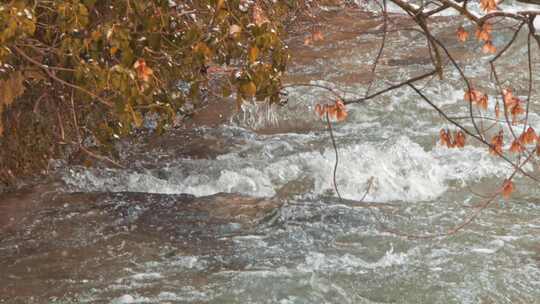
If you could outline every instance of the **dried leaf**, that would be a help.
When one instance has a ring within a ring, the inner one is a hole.
[[[512,116],[512,119],[515,120],[515,118],[519,115],[521,115],[525,113],[525,109],[523,108],[518,99],[518,101],[512,108],[511,106],[510,112]]]
[[[257,59],[259,55],[259,48],[255,47],[251,47],[248,54],[249,62],[254,63]]]
[[[449,135],[448,134],[445,129],[441,129],[439,134],[439,138],[442,146],[444,146],[449,147],[450,143]]]
[[[312,40],[315,42],[319,41],[323,41],[324,40],[324,36],[320,30],[315,30],[312,34]]]
[[[487,12],[489,12],[497,9],[497,5],[495,0],[480,0],[480,5],[481,9]]]
[[[24,78],[23,74],[19,71],[15,71],[10,74],[6,80],[0,80],[0,136],[2,135],[4,130],[1,119],[2,113],[6,107],[10,106],[15,100],[23,94],[25,89],[24,84]]]
[[[490,154],[498,155],[502,155],[503,139],[503,132],[501,129],[498,134],[492,138],[490,143],[491,145],[489,150]]]
[[[322,118],[327,114],[329,115],[328,116],[337,120],[338,121],[343,121],[347,118],[348,114],[346,108],[344,104],[341,100],[337,100],[334,105],[323,105],[317,104],[315,107],[315,112]]]
[[[478,107],[484,110],[487,110],[488,106],[488,96],[484,94],[478,101],[477,103]]]
[[[491,39],[491,34],[492,28],[491,24],[487,23],[485,23],[480,27],[478,27],[475,33],[477,39],[481,41],[490,41]]]
[[[509,199],[514,190],[514,186],[512,182],[513,181],[508,180],[504,182],[502,189],[502,194],[503,198],[508,199]]]
[[[462,148],[465,146],[465,141],[466,141],[464,133],[460,130],[458,131],[457,131],[454,137],[455,139],[455,147]]]
[[[133,67],[137,72],[138,77],[145,82],[148,82],[153,74],[153,70],[147,66],[145,60],[141,58],[142,59],[138,59],[134,64]]]
[[[471,88],[470,90],[465,92],[464,96],[464,100],[467,101],[475,103],[475,102],[479,101],[481,97],[483,94],[479,91]]]
[[[254,83],[250,81],[243,84],[239,87],[239,89],[243,96],[248,97],[254,97],[257,89],[255,83]]]
[[[464,26],[460,26],[457,30],[456,34],[459,41],[464,42],[468,39],[469,35],[469,33],[462,27]]]
[[[512,153],[521,153],[525,151],[525,149],[523,145],[521,143],[519,139],[517,139],[513,141],[509,150]]]
[[[212,58],[212,51],[205,42],[198,42],[193,48],[194,53],[201,54],[204,58],[205,62],[208,63]]]
[[[217,0],[216,7],[216,11],[219,11],[222,7],[223,9],[224,4],[224,0]]]
[[[12,104],[15,100],[17,98],[23,94],[25,88],[23,83],[24,79],[23,74],[19,71],[15,71],[10,74],[6,80],[0,80],[0,106],[8,106]]]
[[[485,54],[495,54],[496,52],[496,47],[493,45],[491,40],[487,40],[482,49],[482,52]]]
[[[343,121],[347,118],[348,114],[346,109],[345,106],[341,100],[337,100],[335,104],[335,114],[337,121]]]
[[[535,143],[533,142],[538,141],[538,137],[535,131],[532,127],[529,126],[527,130],[522,134],[523,138],[523,142],[521,143],[526,144],[524,145]]]
[[[506,105],[508,106],[513,99],[514,98],[512,93],[512,89],[508,88],[506,88],[502,90],[503,96],[503,100],[505,104]]]

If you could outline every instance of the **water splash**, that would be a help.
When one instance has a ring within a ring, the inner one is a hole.
[[[283,150],[287,142],[293,146],[300,137],[284,136],[280,142],[264,139],[252,139],[250,154],[234,152],[224,155],[215,160],[181,160],[162,169],[142,171],[116,170],[73,170],[64,176],[64,181],[78,190],[85,191],[103,191],[118,192],[123,191],[173,194],[186,193],[201,196],[222,192],[247,194],[257,196],[273,196],[283,188],[295,183],[300,184],[305,191],[297,194],[312,195],[333,195],[332,176],[335,155],[333,149],[324,148],[320,151],[291,152]],[[469,147],[462,149],[445,149],[439,148],[429,151],[405,136],[391,138],[384,142],[341,145],[339,152],[341,160],[337,180],[345,198],[352,199],[360,199],[366,193],[368,180],[373,177],[373,184],[366,199],[380,201],[402,200],[407,201],[422,201],[436,198],[447,191],[449,181],[460,181],[463,185],[470,181],[475,181],[487,176],[500,176],[510,171],[498,159],[491,157],[481,148]],[[301,140],[308,141],[313,139],[307,136]]]

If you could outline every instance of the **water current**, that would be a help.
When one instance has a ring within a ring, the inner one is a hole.
[[[348,121],[332,124],[340,159],[336,179],[343,201],[336,196],[331,178],[336,156],[326,126],[313,112],[314,104],[334,101],[332,95],[319,87],[289,87],[286,107],[249,106],[220,127],[198,127],[185,137],[186,130],[173,131],[162,139],[124,143],[120,148],[126,169],[67,166],[61,169],[50,183],[6,196],[0,205],[0,303],[463,303],[540,303],[540,192],[537,184],[523,177],[516,178],[516,192],[509,201],[499,200],[483,211],[478,218],[455,235],[425,239],[407,238],[391,232],[418,235],[445,233],[466,219],[513,170],[505,161],[487,154],[487,148],[471,140],[464,149],[447,149],[437,143],[439,130],[450,125],[407,87],[367,102],[348,106]],[[308,25],[300,25],[288,42],[294,55],[286,82],[319,84],[336,88],[350,98],[363,95],[372,76],[369,72],[380,43],[380,35],[368,33],[381,28],[381,20],[357,10],[327,11],[320,26],[326,40],[307,46],[302,44]],[[373,92],[407,77],[428,71],[430,63],[424,40],[417,32],[391,33],[376,73],[380,80],[371,88]],[[440,16],[430,25],[438,38],[445,42],[476,84],[489,88],[485,57],[474,40],[458,45],[453,33],[462,20],[454,16]],[[424,90],[443,109],[454,116],[466,115],[468,106],[463,100],[464,87],[455,70],[448,66],[443,80],[431,79]],[[522,36],[499,66],[520,95],[526,83],[526,35]],[[502,29],[493,44],[500,46],[510,37],[510,32]],[[532,105],[531,125],[540,131],[540,120]],[[393,16],[397,25],[409,26],[405,17]],[[524,167],[530,174],[540,173],[534,164]],[[185,153],[189,147],[197,146],[194,153]]]

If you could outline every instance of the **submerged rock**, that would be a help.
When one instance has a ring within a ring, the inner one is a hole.
[[[173,195],[138,193],[75,193],[39,196],[28,196],[29,200],[21,200],[17,209],[10,199],[0,201],[0,213],[2,218],[12,216],[15,220],[3,219],[0,228],[0,268],[5,275],[0,276],[0,298],[26,302],[32,297],[39,302],[61,299],[69,300],[69,294],[73,295],[96,288],[104,288],[133,264],[158,259],[163,256],[172,257],[230,254],[231,248],[230,237],[249,233],[270,219],[279,209],[281,202],[271,199],[255,198],[232,194],[219,194],[199,198],[189,195]],[[110,294],[117,297],[122,295]]]

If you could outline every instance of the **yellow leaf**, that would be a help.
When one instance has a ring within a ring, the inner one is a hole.
[[[216,11],[221,9],[224,5],[224,0],[217,0],[216,9]]]
[[[194,47],[194,52],[197,53],[202,54],[206,62],[208,62],[211,60],[212,56],[212,51],[208,46],[207,44],[203,42],[198,42]]]
[[[256,47],[251,47],[249,51],[249,61],[252,63],[256,61],[258,57],[259,53],[259,49]]]
[[[256,92],[256,86],[254,83],[250,81],[241,85],[239,88],[242,95],[247,97],[251,97],[255,96]]]
[[[15,100],[17,98],[23,94],[25,89],[23,84],[24,78],[23,74],[19,71],[14,71],[16,72],[11,73],[8,78],[4,80],[0,80],[0,136],[2,136],[4,130],[1,119],[3,111],[6,107],[12,104]]]
[[[5,80],[0,80],[0,105],[8,106],[12,104],[14,100],[24,93],[24,86],[23,84],[24,78],[20,70],[15,72],[11,73],[9,77]]]

